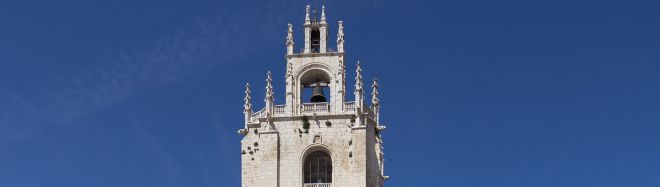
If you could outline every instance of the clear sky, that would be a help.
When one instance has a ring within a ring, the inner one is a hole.
[[[358,59],[362,62],[366,81],[378,77],[381,86],[382,120],[388,128],[383,134],[385,143],[387,186],[514,187],[660,187],[660,3],[656,1],[612,0],[565,0],[543,1],[513,0],[416,1],[368,0],[326,0],[331,36],[336,34],[336,21],[344,19],[349,80],[353,80],[355,63]],[[262,107],[266,72],[272,69],[277,103],[283,103],[285,63],[284,59],[287,22],[293,24],[299,49],[301,45],[305,1],[232,0],[228,1],[122,0],[100,1],[78,0],[44,1],[0,1],[0,187],[211,187],[240,185],[240,136],[236,133],[243,123],[243,90],[246,82],[251,82],[255,108]]]

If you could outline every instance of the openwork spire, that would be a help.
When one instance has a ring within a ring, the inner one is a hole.
[[[310,19],[310,6],[308,3],[306,6],[305,24],[310,24],[311,20]]]
[[[362,71],[361,66],[359,60],[357,63],[356,74],[356,76],[355,81],[356,79],[355,90],[357,92],[362,92],[363,88],[362,76],[361,73]]]
[[[288,54],[293,54],[294,45],[293,30],[292,26],[293,27],[291,23],[289,23],[288,26],[288,30],[286,39],[287,53]]]
[[[372,89],[372,104],[374,107],[378,107],[379,105],[379,100],[378,95],[379,95],[378,91],[378,87],[379,87],[377,79],[375,79],[373,80]]]
[[[359,61],[358,61],[356,69],[356,76],[355,80],[356,80],[355,86],[355,90],[354,94],[355,98],[355,103],[356,111],[355,109],[356,115],[356,125],[358,126],[362,126],[364,125],[363,120],[363,111],[365,110],[364,105],[363,87],[362,76],[361,72],[362,72],[361,66]]]
[[[344,52],[344,34],[343,29],[344,29],[343,25],[343,21],[340,20],[338,23],[337,41],[337,48],[338,52]]]
[[[246,83],[245,95],[244,100],[244,112],[243,110],[244,116],[244,128],[238,131],[239,134],[241,134],[245,135],[246,133],[246,129],[248,129],[248,122],[249,124],[252,120],[251,118],[252,112],[252,108],[251,99],[250,92],[251,94],[249,83]]]
[[[267,76],[266,82],[267,80],[266,91],[265,102],[268,103],[272,103],[273,99],[273,95],[272,78],[271,73],[272,72],[268,71]]]
[[[325,7],[323,4],[322,9],[321,18],[321,22],[325,23],[326,21],[325,11]]]
[[[292,44],[294,43],[293,32],[293,27],[292,29],[293,25],[290,23],[288,23],[287,41],[287,45]]]
[[[376,124],[377,127],[381,128],[379,120],[380,112],[380,102],[378,97],[379,95],[378,91],[378,87],[379,87],[377,79],[375,79],[373,80],[372,89],[372,99],[371,103],[372,103],[371,107],[374,114],[374,116]]]
[[[246,86],[244,101],[244,112],[250,112],[252,111],[251,106],[252,108],[251,99],[251,92],[249,83],[247,83]]]

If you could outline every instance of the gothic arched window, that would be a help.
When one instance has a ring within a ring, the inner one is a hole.
[[[332,161],[330,155],[323,151],[316,151],[309,154],[306,158],[304,164],[304,183],[332,183]]]

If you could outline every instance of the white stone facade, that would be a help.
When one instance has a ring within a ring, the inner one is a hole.
[[[371,105],[365,104],[364,89],[359,61],[356,73],[356,83],[353,101],[346,101],[346,71],[344,61],[344,40],[343,23],[338,21],[337,52],[332,52],[327,48],[328,26],[325,17],[325,10],[323,6],[320,20],[314,16],[310,18],[310,8],[308,4],[304,26],[305,36],[304,50],[297,54],[294,50],[293,27],[290,23],[286,39],[287,51],[286,58],[287,66],[285,79],[286,83],[285,104],[275,105],[271,81],[270,71],[267,76],[265,104],[264,108],[255,112],[252,109],[249,84],[247,85],[244,109],[245,125],[238,133],[244,136],[241,142],[242,180],[242,187],[381,187],[387,177],[383,175],[383,151],[380,133],[385,127],[379,124],[379,112],[378,87],[375,80],[372,89]],[[308,154],[320,151],[330,156],[331,168],[324,168],[323,173],[332,175],[323,182],[305,182],[306,175],[319,175],[318,173],[306,174],[303,167],[308,167],[304,163]],[[303,89],[316,86],[327,89],[327,102],[307,102]]]

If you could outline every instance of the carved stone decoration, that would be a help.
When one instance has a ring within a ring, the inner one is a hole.
[[[274,99],[273,89],[272,84],[272,80],[271,73],[272,72],[268,71],[266,80],[267,84],[265,90],[266,90],[266,94],[264,100],[266,106],[265,109],[266,115],[271,114],[272,112],[273,105]]]
[[[252,107],[251,100],[251,93],[249,83],[247,83],[246,86],[244,101],[244,116],[245,124],[244,129],[246,129],[248,128],[247,124],[251,122]]]
[[[323,4],[322,8],[321,21],[321,22],[325,22],[326,20],[325,11],[325,7]]]
[[[288,26],[288,30],[286,39],[287,53],[289,55],[290,55],[294,53],[294,44],[293,29],[293,25],[289,23]]]
[[[375,106],[379,106],[378,89],[379,86],[378,83],[377,79],[373,79],[372,88],[372,105]]]
[[[362,76],[361,74],[362,70],[360,62],[358,60],[356,67],[356,77],[355,79],[356,81],[355,87],[356,97],[358,94],[361,95],[363,91],[363,87]],[[357,100],[356,98],[356,102],[358,102]]]
[[[356,126],[360,126],[364,125],[363,120],[364,101],[363,90],[363,85],[361,72],[362,72],[361,66],[359,61],[358,60],[356,69],[355,88],[354,97],[355,95],[355,102],[356,122]]]
[[[371,100],[372,105],[371,108],[375,116],[374,116],[376,123],[377,127],[379,124],[379,118],[380,104],[378,96],[379,95],[378,88],[379,87],[377,79],[375,79],[373,80],[372,89],[372,93],[371,98],[372,96],[372,102]]]
[[[308,3],[306,6],[305,22],[305,24],[309,24],[311,22],[310,15],[310,6]]]
[[[285,78],[287,79],[293,77],[293,66],[292,61],[288,61],[287,64],[287,68]]]
[[[343,25],[343,21],[339,21],[338,24],[337,44],[337,48],[338,52],[344,52],[344,38]]]

